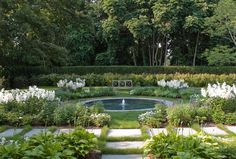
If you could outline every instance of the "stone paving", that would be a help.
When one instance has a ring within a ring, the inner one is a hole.
[[[101,133],[101,129],[86,129],[87,132],[92,133],[98,137],[100,137]]]
[[[110,129],[108,133],[108,137],[140,137],[142,134],[140,129]]]
[[[24,130],[22,129],[9,129],[5,131],[1,133],[0,132],[0,137],[10,137],[20,133],[20,132]]]
[[[191,128],[175,128],[175,132],[176,131],[178,135],[188,136],[198,133],[196,131]]]
[[[203,127],[202,129],[205,133],[213,135],[226,135],[228,134],[224,131],[216,127]]]
[[[116,149],[139,149],[143,147],[144,143],[144,141],[117,141],[115,142],[107,142],[106,145],[107,148]],[[142,136],[142,133],[140,129],[110,129],[108,132],[108,137],[138,137]],[[142,159],[142,155],[134,154],[121,155],[119,154],[107,154],[102,156],[102,159]],[[224,131],[216,127],[203,127],[202,129],[205,133],[213,135],[226,135],[228,134]],[[191,128],[174,128],[174,130],[178,133],[176,134],[187,136],[197,133],[196,131]],[[24,129],[9,129],[1,133],[0,132],[0,137],[10,137],[21,132]],[[153,129],[148,129],[148,132],[150,136],[151,137],[158,134],[163,133],[167,134],[168,133],[166,128],[151,128]],[[47,131],[47,129],[39,128],[34,128],[30,131],[28,132],[23,136],[28,137],[30,137],[37,134]],[[69,133],[75,130],[72,128],[58,128],[53,134]],[[101,134],[101,129],[86,129],[88,132],[93,133],[97,136],[99,137]],[[225,126],[226,128],[235,133],[236,133],[236,126]]]
[[[107,148],[118,149],[138,149],[143,147],[144,143],[143,141],[122,141],[120,142],[107,142],[106,145]]]
[[[142,155],[134,155],[130,154],[132,155],[102,155],[102,159],[142,159]]]
[[[157,134],[163,133],[167,134],[167,129],[165,128],[152,128],[154,129],[150,129],[149,133],[150,131],[149,135],[152,136],[159,135]]]
[[[67,133],[67,134],[75,130],[72,128],[61,128],[57,129],[54,133],[55,134],[59,135],[57,134]]]
[[[47,129],[43,128],[35,128],[25,134],[24,136],[26,137],[30,137],[34,135],[37,135],[38,134],[47,132]]]
[[[225,127],[231,131],[236,134],[236,126],[227,126]]]

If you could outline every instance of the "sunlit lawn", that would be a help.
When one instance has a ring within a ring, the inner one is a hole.
[[[110,128],[140,128],[140,126],[137,119],[138,119],[139,114],[141,114],[145,112],[146,111],[130,111],[128,112],[108,112],[109,115],[110,113],[112,120],[110,126]]]

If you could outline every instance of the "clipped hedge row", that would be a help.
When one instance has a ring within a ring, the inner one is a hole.
[[[226,83],[231,84],[235,83],[236,79],[236,74],[227,74],[229,75],[223,74],[219,75],[213,74],[178,74],[180,73],[172,74],[123,74],[125,75],[117,74],[108,73],[104,74],[90,74],[84,75],[82,76],[73,74],[71,75],[66,74],[62,75],[56,74],[42,75],[34,76],[29,79],[28,79],[24,77],[19,77],[15,78],[14,83],[14,87],[24,87],[28,85],[47,86],[56,86],[56,83],[61,79],[75,79],[79,77],[85,79],[86,81],[86,86],[112,86],[112,80],[132,80],[134,86],[157,86],[157,80],[165,79],[167,80],[178,79],[182,79],[186,81],[191,87],[203,87],[207,86],[208,83],[212,83],[221,82],[219,83],[228,82]]]
[[[184,73],[197,74],[207,73],[210,74],[225,74],[236,73],[236,67],[224,66],[226,67],[220,67],[198,66],[194,67],[188,66],[170,66],[166,67],[160,66],[110,66],[68,66],[66,67],[51,67],[47,68],[43,67],[25,67],[9,68],[8,71],[9,73],[10,71],[13,76],[28,76],[44,74],[49,74],[53,73],[60,74],[75,74],[84,75],[93,73],[96,74],[112,73],[125,74],[133,73],[134,74],[140,74],[144,73],[151,74],[168,74],[179,73],[186,74]]]

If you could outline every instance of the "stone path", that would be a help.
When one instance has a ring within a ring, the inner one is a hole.
[[[20,133],[20,132],[24,130],[22,129],[9,129],[5,131],[1,133],[0,132],[0,137],[10,137]]]
[[[142,134],[140,129],[110,129],[108,133],[108,137],[140,137],[141,135]]]
[[[33,135],[37,135],[38,134],[47,132],[49,130],[42,128],[35,128],[25,134],[24,136],[27,137],[32,137]]]
[[[227,126],[225,127],[231,131],[236,134],[236,126]]]
[[[114,142],[107,142],[106,144],[106,148],[113,149],[121,150],[128,149],[139,149],[143,147],[144,143],[144,141],[116,141]],[[108,132],[107,137],[141,137],[142,133],[140,129],[110,129]],[[119,154],[104,154],[101,159],[142,159],[142,155],[136,154],[129,154],[125,155]],[[215,135],[226,135],[228,134],[224,131],[216,127],[203,127],[202,130],[203,131],[208,134]],[[196,131],[191,128],[174,128],[178,135],[188,136],[197,133]],[[10,137],[21,132],[24,129],[12,129],[12,128],[0,133],[0,137]],[[147,130],[150,136],[151,137],[158,134],[163,133],[167,134],[168,133],[166,128],[153,128]],[[47,129],[41,128],[34,128],[30,131],[28,132],[23,136],[28,137],[30,137],[39,133],[47,131]],[[72,128],[58,128],[53,134],[69,133],[75,130]],[[97,136],[99,137],[101,134],[101,129],[86,129],[88,132],[93,133]],[[236,126],[225,126],[225,127],[236,134]]]
[[[144,143],[143,141],[122,141],[120,142],[107,142],[106,145],[107,148],[118,149],[139,149],[143,147]]]
[[[149,130],[149,135],[152,136],[159,135],[157,134],[163,133],[167,134],[167,129],[165,128],[160,128],[156,129],[158,128],[154,128]]]
[[[102,155],[102,159],[142,159],[142,155],[134,155],[130,154],[132,155]]]
[[[176,128],[175,131],[176,131],[178,135],[188,136],[198,133],[196,131],[191,128]]]
[[[226,135],[228,134],[224,131],[216,127],[203,127],[202,129],[205,133],[213,135]]]

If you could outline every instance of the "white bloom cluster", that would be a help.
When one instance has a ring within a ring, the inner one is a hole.
[[[99,113],[97,114],[96,112],[95,114],[91,114],[90,118],[91,117],[93,119],[108,119],[110,122],[111,116],[109,114],[103,113]]]
[[[7,103],[13,101],[22,102],[26,101],[31,98],[45,99],[49,101],[51,101],[55,100],[55,91],[50,91],[43,89],[37,88],[37,86],[30,86],[29,89],[25,90],[14,89],[10,90],[6,90],[2,89],[0,92],[0,103]]]
[[[8,140],[4,137],[0,138],[0,145],[2,145],[13,144],[18,145],[18,141],[12,140]]]
[[[163,79],[157,82],[158,86],[165,87],[174,88],[175,89],[188,88],[189,87],[187,83],[183,80],[176,80],[166,81]]]
[[[138,121],[141,123],[145,122],[145,121],[151,117],[154,117],[156,114],[156,112],[152,111],[148,111],[150,112],[146,112],[144,113],[139,115],[138,117]]]
[[[204,97],[217,97],[226,99],[235,98],[236,98],[236,86],[234,85],[232,86],[228,85],[224,82],[223,84],[218,83],[216,84],[210,85],[212,84],[208,84],[208,87],[206,89],[202,88],[201,91],[201,95]]]
[[[66,79],[62,80],[60,80],[57,84],[58,87],[60,88],[64,88],[74,90],[76,90],[85,86],[85,80],[83,80],[79,78],[77,78],[75,82],[71,80],[70,81]]]

